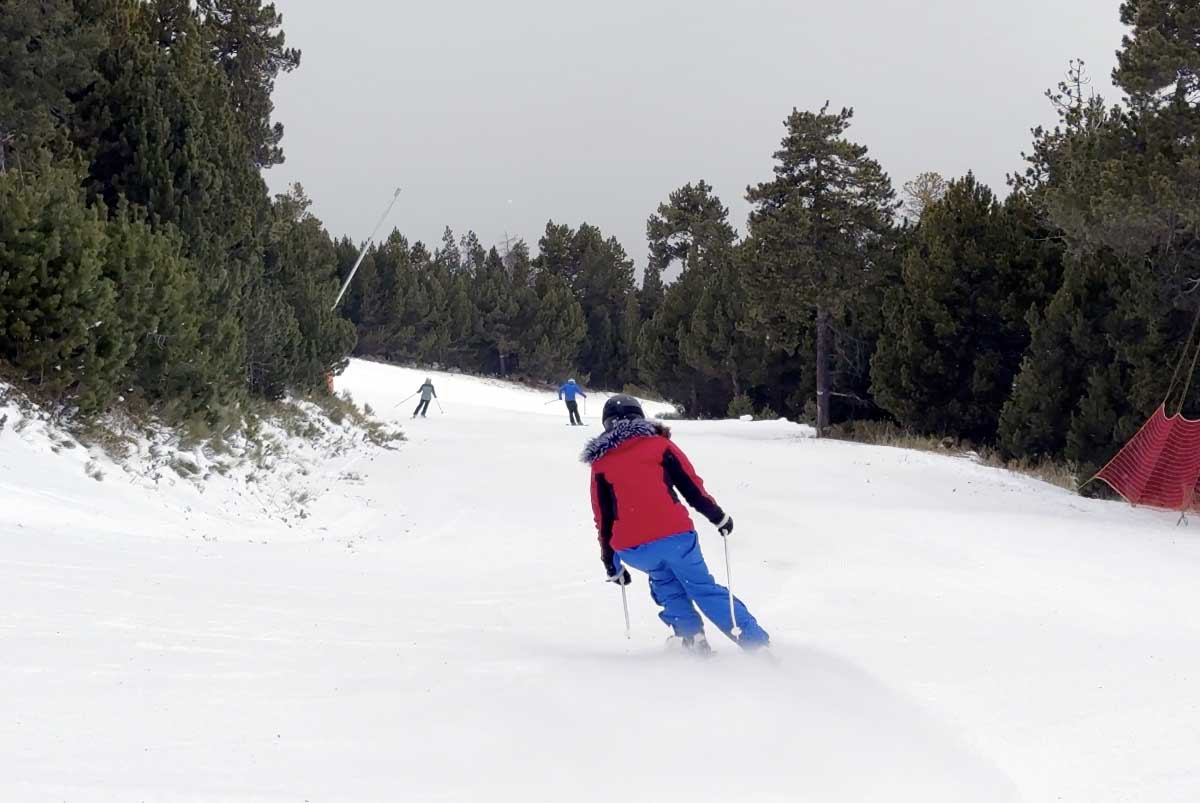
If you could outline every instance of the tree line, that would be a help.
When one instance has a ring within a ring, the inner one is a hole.
[[[260,0],[0,0],[0,359],[8,375],[80,409],[101,410],[121,393],[197,412],[246,398],[317,389],[354,354],[541,380],[559,380],[569,373],[595,386],[654,391],[701,418],[753,412],[811,419],[822,429],[862,419],[890,419],[914,431],[993,445],[1009,458],[1068,460],[1086,473],[1104,461],[1163,400],[1197,310],[1200,150],[1200,12],[1185,4],[1124,0],[1118,10],[1127,29],[1113,77],[1124,96],[1113,104],[1092,92],[1080,62],[1049,96],[1059,122],[1038,129],[1001,195],[969,174],[947,179],[931,171],[897,191],[886,171],[852,135],[853,110],[825,107],[788,114],[769,180],[746,188],[752,211],[743,237],[709,184],[700,179],[670,192],[647,219],[647,261],[639,281],[626,249],[594,225],[549,222],[537,241],[488,248],[472,233],[447,232],[432,248],[395,232],[369,250],[337,314],[329,309],[360,248],[325,231],[300,187],[272,199],[261,175],[282,160],[282,127],[272,120],[271,94],[276,76],[299,66],[300,53],[285,46],[278,13]]]
[[[101,411],[116,397],[134,395],[189,415],[214,411],[254,396],[275,399],[289,390],[320,388],[327,373],[340,369],[354,343],[354,326],[329,310],[337,285],[338,252],[299,187],[272,199],[261,174],[282,161],[283,128],[272,120],[271,94],[277,76],[298,66],[301,54],[286,46],[275,7],[251,0],[0,0],[0,361],[7,375],[68,408]]]
[[[1113,78],[1125,97],[1111,105],[1091,91],[1083,63],[1072,62],[1066,80],[1046,94],[1059,116],[1054,128],[1036,128],[1004,198],[969,174],[949,180],[929,171],[897,192],[886,172],[850,134],[854,111],[826,107],[789,114],[770,180],[746,188],[752,208],[745,237],[738,238],[727,209],[704,180],[672,191],[647,221],[648,261],[639,285],[620,246],[591,226],[548,225],[533,260],[523,243],[506,255],[484,250],[470,233],[458,244],[449,232],[434,254],[397,236],[374,251],[375,270],[347,311],[359,330],[359,353],[548,379],[574,373],[610,389],[629,384],[651,389],[702,417],[757,411],[811,419],[822,429],[856,419],[890,419],[915,432],[992,445],[1009,459],[1070,461],[1085,475],[1107,460],[1163,400],[1197,309],[1200,246],[1200,11],[1186,4],[1125,0],[1118,11],[1128,29]],[[1194,411],[1197,393],[1189,391],[1185,406]]]

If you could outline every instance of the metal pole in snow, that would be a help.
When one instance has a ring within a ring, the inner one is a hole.
[[[335,310],[364,258],[379,229],[383,224],[398,198],[402,189],[397,188],[394,193],[393,198],[383,213],[363,248],[352,269],[340,289],[336,299],[331,308],[331,312]]]

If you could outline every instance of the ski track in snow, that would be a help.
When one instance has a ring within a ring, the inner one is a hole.
[[[1192,803],[1200,797],[1199,537],[1168,515],[1086,500],[1029,479],[955,458],[811,439],[809,430],[784,422],[674,422],[675,437],[738,525],[730,544],[737,590],[773,636],[777,664],[754,659],[710,631],[719,655],[703,663],[669,649],[642,575],[629,590],[634,638],[625,641],[618,590],[604,583],[588,502],[588,473],[577,457],[604,399],[589,396],[589,428],[572,428],[548,395],[498,382],[355,361],[339,384],[385,417],[401,420],[409,439],[398,451],[342,454],[316,467],[308,519],[286,523],[239,499],[238,483],[155,488],[115,470],[99,483],[82,471],[88,455],[53,453],[42,435],[0,430],[0,802],[560,801],[1143,801]],[[413,399],[393,408],[431,374],[446,412],[409,422]],[[705,525],[700,540],[718,580],[724,573],[719,537]]]

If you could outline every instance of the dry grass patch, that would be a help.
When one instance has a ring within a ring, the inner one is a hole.
[[[1079,492],[1078,472],[1076,466],[1046,459],[1032,460],[1005,460],[994,447],[981,446],[950,436],[942,437],[916,434],[888,421],[857,421],[838,425],[831,430],[831,437],[841,440],[966,458],[983,465],[1010,470],[1074,492]]]

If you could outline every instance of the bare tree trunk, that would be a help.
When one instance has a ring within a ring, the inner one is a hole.
[[[817,314],[817,350],[816,361],[817,421],[818,437],[825,435],[830,425],[830,377],[829,370],[831,325],[830,316],[827,310],[819,307]]]

